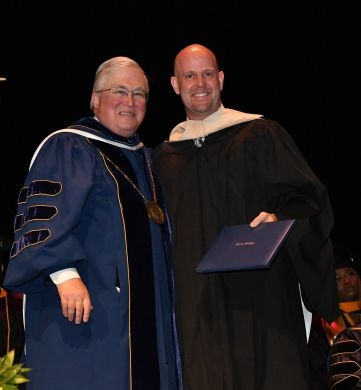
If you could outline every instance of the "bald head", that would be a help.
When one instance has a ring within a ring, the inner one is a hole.
[[[176,94],[180,95],[185,108],[186,114],[188,119],[197,120],[202,120],[211,115],[220,108],[221,104],[220,94],[223,87],[224,77],[223,71],[220,72],[216,58],[213,52],[204,46],[199,44],[193,44],[186,47],[179,52],[175,58],[174,63],[174,76],[171,77],[171,84]]]
[[[213,64],[212,65],[214,69],[219,70],[217,60],[215,54],[211,50],[204,46],[199,44],[191,44],[180,51],[176,56],[174,62],[174,72],[175,76],[179,75],[179,71],[182,66],[185,62],[189,62],[190,60],[195,61],[204,61],[204,58],[208,60],[209,64]]]

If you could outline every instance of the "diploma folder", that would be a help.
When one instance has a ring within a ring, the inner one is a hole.
[[[252,229],[249,224],[225,226],[195,269],[197,273],[218,272],[244,270],[263,268],[268,268],[271,264],[276,254],[284,242],[291,230],[295,222],[294,218],[272,222],[265,222]]]

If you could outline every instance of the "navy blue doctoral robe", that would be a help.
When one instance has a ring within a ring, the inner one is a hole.
[[[26,293],[25,327],[26,337],[25,365],[30,368],[28,390],[152,389],[153,374],[160,382],[155,390],[180,389],[178,349],[174,321],[173,278],[169,260],[169,223],[157,224],[149,219],[143,199],[118,170],[102,157],[102,152],[127,174],[147,199],[152,199],[152,190],[146,162],[146,152],[144,147],[133,150],[67,132],[62,132],[47,138],[35,158],[19,196],[17,214],[14,225],[15,235],[4,283],[5,288]],[[65,268],[76,268],[88,289],[93,307],[89,322],[77,325],[63,316],[57,288],[48,275]],[[107,140],[119,141],[92,118],[85,118],[75,126]],[[153,352],[155,358],[153,363],[145,362]],[[156,185],[158,202],[162,201]]]

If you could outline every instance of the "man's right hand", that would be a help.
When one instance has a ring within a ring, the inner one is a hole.
[[[63,315],[68,318],[69,321],[73,321],[77,324],[79,324],[83,321],[84,322],[88,322],[92,308],[90,297],[87,289],[83,281],[79,278],[74,278],[63,282],[57,285],[58,291],[60,297]]]

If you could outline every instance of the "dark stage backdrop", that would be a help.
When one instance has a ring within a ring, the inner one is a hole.
[[[73,1],[69,2],[34,2],[15,0],[3,0],[0,4],[0,75],[8,79],[0,84],[0,107],[2,136],[0,234],[11,237],[17,196],[35,148],[48,133],[66,126],[80,117],[90,115],[89,100],[95,70],[100,63],[113,56],[122,55],[134,58],[149,74],[151,89],[147,117],[140,130],[143,141],[152,147],[165,139],[173,126],[184,118],[183,108],[179,98],[172,91],[169,81],[175,54],[187,44],[202,43],[214,50],[225,73],[224,106],[247,112],[263,114],[281,123],[294,138],[315,172],[329,189],[335,212],[334,238],[338,241],[343,240],[350,246],[360,250],[360,187],[359,183],[360,149],[356,136],[359,127],[358,112],[360,77],[360,0],[352,0],[331,5],[328,1],[223,1],[218,3],[195,1],[103,1],[96,4]]]

